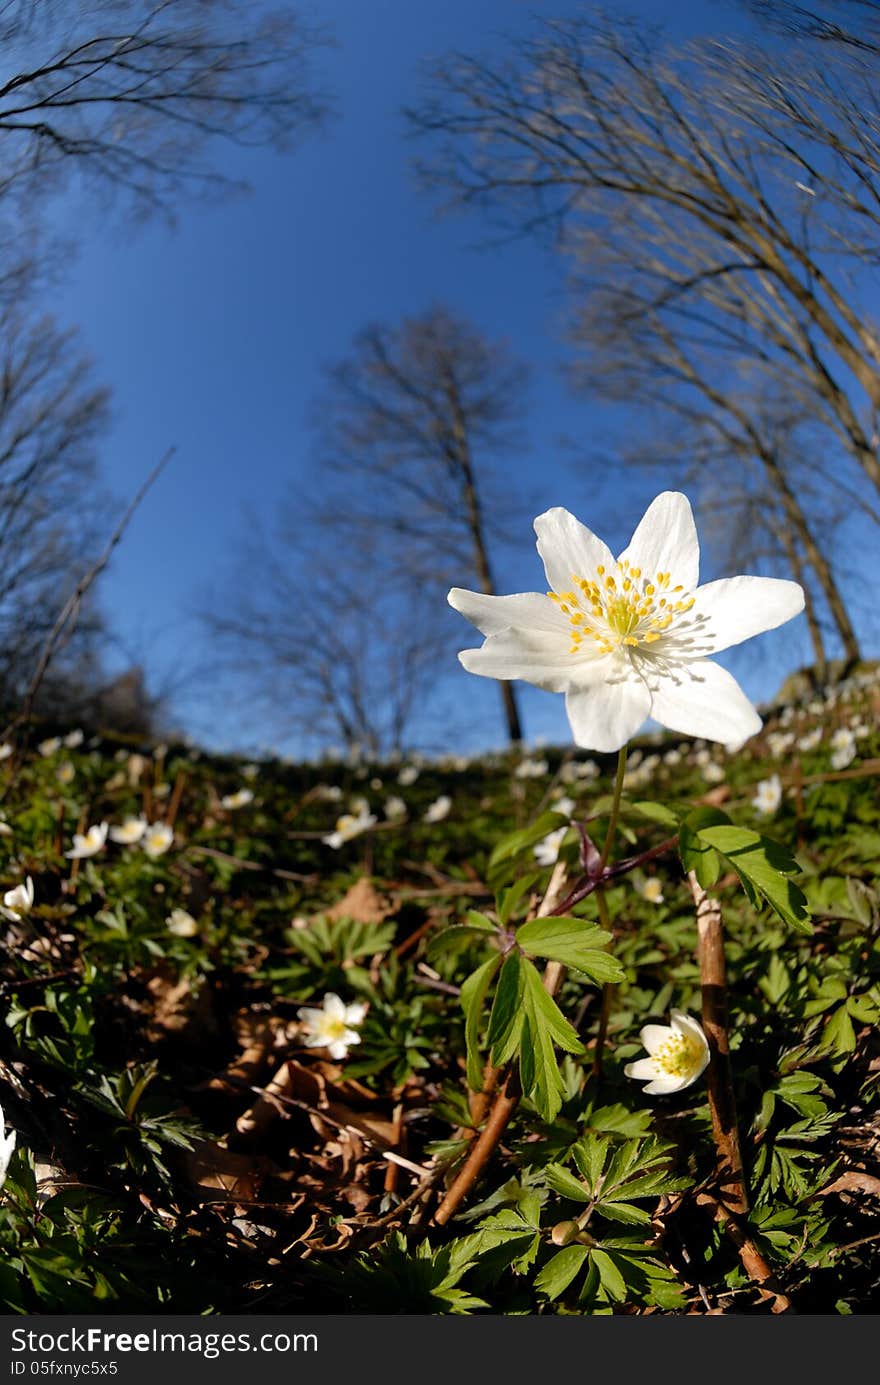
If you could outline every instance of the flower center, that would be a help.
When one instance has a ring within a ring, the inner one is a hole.
[[[683,585],[672,586],[671,572],[659,572],[652,577],[643,576],[642,571],[624,559],[616,561],[615,572],[607,572],[603,565],[598,565],[594,578],[585,578],[572,573],[573,590],[567,592],[547,594],[571,622],[572,654],[582,652],[584,640],[594,640],[600,654],[610,654],[623,647],[638,648],[656,643],[679,616],[689,611],[695,603],[695,597],[684,595]]]
[[[652,1056],[656,1064],[667,1076],[676,1078],[686,1076],[699,1064],[702,1056],[701,1046],[695,1038],[684,1034],[674,1034],[655,1050]]]
[[[321,1035],[329,1042],[333,1042],[344,1040],[347,1027],[344,1019],[337,1018],[325,1017],[321,1022]]]

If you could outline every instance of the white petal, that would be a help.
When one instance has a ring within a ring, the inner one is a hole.
[[[659,572],[671,572],[673,584],[681,584],[688,590],[695,590],[699,579],[699,545],[696,528],[689,500],[683,493],[669,491],[659,494],[651,504],[637,527],[629,544],[620,557],[641,568],[644,577],[654,577]]]
[[[593,687],[581,688],[568,692],[566,698],[566,709],[575,742],[579,746],[602,752],[611,752],[620,749],[636,732],[651,713],[651,693],[642,681],[629,680],[619,683],[600,683]]]
[[[668,1094],[679,1091],[690,1084],[691,1079],[686,1080],[679,1077],[664,1077],[657,1079],[649,1084],[643,1089],[645,1093],[652,1095]]]
[[[698,589],[691,617],[706,616],[706,623],[699,640],[709,653],[715,653],[778,626],[799,614],[804,608],[804,593],[800,585],[792,581],[750,576],[739,576],[712,582]]]
[[[653,694],[651,716],[663,726],[680,733],[726,743],[752,736],[761,728],[762,720],[733,677],[719,665],[706,659],[679,666],[678,683],[667,677],[661,678]]]
[[[347,1055],[348,1049],[346,1043],[341,1040],[337,1040],[327,1045],[329,1056],[335,1060],[344,1059]]]
[[[659,1075],[659,1070],[653,1058],[648,1057],[640,1059],[624,1066],[624,1074],[628,1077],[638,1080],[656,1079]]]
[[[344,1032],[342,1041],[348,1046],[359,1044],[361,1041],[361,1037],[357,1031],[347,1028]]]
[[[316,1029],[324,1017],[324,1010],[314,1010],[309,1006],[301,1006],[297,1012],[299,1019],[302,1019],[303,1024],[312,1026],[312,1029]]]
[[[640,1039],[647,1052],[651,1055],[674,1035],[672,1027],[655,1024],[647,1024],[640,1030]]]
[[[344,1018],[347,1025],[357,1025],[363,1022],[367,1008],[366,1004],[358,1002],[347,1006]]]
[[[453,587],[448,594],[448,603],[470,621],[485,635],[497,634],[512,627],[569,633],[569,626],[567,619],[547,596],[539,593],[523,593],[504,596],[493,596]]]
[[[708,1062],[708,1043],[702,1027],[695,1017],[676,1009],[672,1009],[669,1014],[673,1028],[695,1039],[706,1050]]]
[[[588,577],[593,575],[597,566],[613,567],[613,556],[605,543],[564,508],[555,507],[538,516],[534,522],[538,551],[543,561],[549,586],[556,592],[570,591],[573,575]]]
[[[341,998],[335,993],[326,993],[324,997],[323,1012],[325,1016],[334,1019],[344,1020],[345,1016],[345,1005]]]
[[[471,673],[507,680],[520,679],[546,690],[558,692],[567,691],[576,680],[577,668],[582,661],[570,653],[570,637],[563,630],[555,633],[510,629],[488,636],[481,648],[461,651],[458,657],[464,668]]]

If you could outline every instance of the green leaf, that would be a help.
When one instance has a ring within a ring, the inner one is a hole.
[[[583,1245],[571,1245],[562,1249],[547,1262],[535,1279],[535,1287],[551,1301],[559,1297],[570,1284],[579,1272],[589,1254],[588,1248]]]
[[[632,811],[651,821],[668,828],[675,829],[678,825],[678,817],[673,810],[664,804],[648,801],[638,801],[627,804],[627,812]]]
[[[501,892],[498,898],[497,905],[499,919],[502,926],[506,926],[516,906],[538,880],[542,874],[538,871],[519,878],[506,890]]]
[[[739,876],[751,897],[762,896],[784,921],[799,931],[812,932],[806,898],[802,892],[786,875],[801,871],[797,861],[787,848],[751,830],[732,825],[719,825],[698,829],[698,835],[705,843],[721,852]]]
[[[547,992],[537,971],[530,962],[523,960],[520,970],[522,985],[522,1011],[525,1023],[520,1049],[520,1078],[524,1092],[531,1098],[542,1117],[551,1122],[558,1113],[565,1093],[565,1088],[556,1057],[554,1043],[571,1053],[583,1053],[584,1049],[575,1032]]]
[[[699,836],[700,828],[730,825],[730,819],[717,808],[705,807],[691,811],[679,827],[679,852],[685,871],[693,871],[701,887],[707,890],[714,885],[720,873],[721,865],[718,853]]]
[[[549,1164],[546,1170],[547,1183],[554,1191],[571,1200],[585,1204],[591,1200],[591,1194],[588,1188],[568,1170],[564,1166],[557,1164]]]
[[[484,1003],[490,985],[502,963],[501,953],[490,958],[465,980],[461,988],[460,1001],[465,1014],[465,1033],[467,1057],[467,1080],[471,1091],[481,1091],[483,1083],[483,1068],[478,1045],[480,1022]]]
[[[856,1047],[856,1038],[853,1026],[845,1005],[841,1005],[831,1016],[825,1025],[821,1035],[820,1046],[822,1050],[841,1055],[847,1053],[854,1052]]]
[[[575,1054],[582,1054],[585,1050],[576,1032],[545,988],[538,972],[530,962],[523,960],[521,965],[522,987],[522,999],[531,1030],[540,1029],[546,1030],[553,1042],[566,1051]]]
[[[615,1261],[604,1251],[594,1248],[591,1253],[591,1261],[598,1271],[603,1286],[610,1297],[617,1301],[625,1301],[627,1294],[626,1283]]]
[[[518,1048],[524,1019],[522,1004],[522,967],[520,955],[514,950],[507,954],[502,967],[492,1007],[487,1038],[493,1063],[498,1066],[507,1061]]]
[[[516,936],[517,944],[530,954],[553,960],[582,971],[598,982],[614,982],[622,980],[625,974],[619,962],[604,950],[611,941],[611,933],[574,917],[550,917],[531,920],[518,928]]]
[[[596,1137],[589,1134],[577,1142],[572,1149],[574,1160],[579,1170],[587,1180],[593,1196],[597,1195],[611,1141],[606,1137]]]

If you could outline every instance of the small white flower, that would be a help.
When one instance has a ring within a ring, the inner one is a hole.
[[[833,733],[830,741],[832,752],[830,764],[834,770],[843,770],[855,759],[856,753],[855,739],[851,731],[847,728],[840,728]]]
[[[168,826],[167,822],[151,822],[145,831],[141,841],[141,845],[148,856],[164,856],[169,847],[174,840],[174,829]]]
[[[640,1038],[649,1056],[624,1066],[624,1075],[637,1080],[649,1082],[644,1091],[650,1095],[668,1094],[682,1090],[696,1081],[709,1063],[709,1047],[702,1027],[696,1019],[678,1010],[671,1010],[670,1015],[671,1025],[648,1024],[641,1029]]]
[[[522,779],[543,777],[548,773],[549,765],[545,759],[527,759],[521,761],[516,768],[514,772],[516,777]]]
[[[533,853],[540,866],[550,866],[556,863],[562,842],[568,830],[568,826],[562,826],[547,835],[533,847]]]
[[[12,1129],[6,1130],[2,1107],[0,1107],[0,1189],[5,1181],[9,1165],[16,1143],[16,1135]]]
[[[812,730],[805,733],[801,736],[797,742],[797,747],[800,752],[807,753],[813,750],[822,742],[823,731],[821,726],[817,726]]]
[[[779,759],[784,756],[794,743],[795,737],[794,733],[789,731],[781,732],[778,731],[769,733],[767,737],[767,742],[770,753],[775,759]]]
[[[664,754],[663,759],[663,763],[669,767],[676,767],[681,763],[682,757],[681,751],[674,747]]]
[[[167,931],[175,936],[187,938],[195,936],[198,932],[198,924],[194,917],[187,911],[178,907],[173,909],[166,919]]]
[[[779,776],[775,774],[768,779],[760,781],[756,787],[756,792],[751,801],[753,807],[762,815],[771,816],[778,810],[782,799],[782,786]]]
[[[334,802],[338,802],[342,800],[343,794],[342,790],[339,786],[333,785],[327,785],[322,783],[317,785],[313,791],[314,798],[319,801]]]
[[[37,748],[41,756],[48,757],[54,754],[60,749],[62,742],[60,737],[52,737],[44,740],[38,744]]]
[[[78,728],[65,735],[63,743],[66,747],[70,749],[78,748],[83,742],[84,738],[84,734],[82,730]]]
[[[305,1031],[304,1042],[307,1047],[327,1047],[331,1057],[336,1060],[346,1058],[349,1047],[360,1042],[360,1036],[352,1026],[360,1026],[366,1014],[366,1005],[362,1003],[346,1005],[336,993],[325,993],[322,1008],[302,1007],[297,1011]]]
[[[9,836],[13,835],[13,830],[5,820],[0,819],[0,836]]]
[[[129,845],[135,844],[141,841],[148,826],[146,819],[143,815],[125,817],[121,825],[109,827],[109,835],[111,840],[118,844]]]
[[[552,800],[552,811],[557,812],[565,816],[570,817],[574,811],[576,806],[575,801],[570,797],[561,793]]]
[[[635,887],[640,895],[648,902],[655,905],[664,902],[663,888],[661,879],[656,876],[648,876],[642,882],[635,881]]]
[[[360,810],[356,813],[343,814],[337,821],[335,831],[321,838],[323,842],[334,849],[338,849],[345,843],[351,840],[374,826],[377,820],[376,816],[370,813],[366,804],[362,803]]]
[[[241,767],[242,777],[251,782],[257,778],[260,772],[260,766],[255,763],[249,763]]]
[[[233,810],[247,805],[252,802],[254,796],[252,790],[244,787],[235,792],[222,797],[220,801],[223,808]]]
[[[0,743],[0,761],[3,761],[9,758],[14,752],[14,748],[12,744],[8,742]]]
[[[385,810],[386,818],[390,820],[399,820],[407,817],[407,806],[404,800],[400,797],[395,795],[390,795],[385,803]]]
[[[699,544],[690,505],[685,495],[666,491],[653,501],[624,552],[616,560],[605,544],[565,509],[554,507],[534,521],[549,591],[498,597],[454,588],[447,597],[451,605],[476,625],[486,638],[481,648],[462,651],[458,658],[469,672],[503,680],[520,679],[566,696],[566,709],[576,744],[609,753],[623,747],[649,717],[673,732],[726,743],[756,734],[762,720],[733,677],[708,657],[783,623],[803,610],[805,594],[797,582],[744,575],[699,586]]]
[[[725,778],[725,772],[722,766],[712,761],[705,766],[703,773],[703,777],[707,783],[716,784],[723,782]]]
[[[398,784],[404,787],[408,787],[415,783],[419,776],[419,768],[411,764],[402,767],[398,774],[397,779]]]
[[[437,823],[445,819],[448,815],[452,806],[452,801],[450,797],[446,795],[442,795],[429,805],[424,814],[424,821],[428,823]]]
[[[69,761],[64,761],[56,768],[56,777],[59,783],[63,785],[68,785],[74,780],[76,771],[74,765]]]
[[[6,892],[3,897],[3,911],[5,915],[15,921],[19,921],[32,910],[34,899],[34,888],[32,878],[28,876],[25,882]]]
[[[146,758],[142,755],[137,753],[133,753],[127,757],[127,771],[129,783],[135,788],[138,784],[147,766],[148,762]]]
[[[73,842],[73,848],[65,853],[66,857],[72,859],[84,859],[95,855],[103,848],[107,837],[108,825],[105,821],[100,823],[92,825],[85,834],[74,833]]]

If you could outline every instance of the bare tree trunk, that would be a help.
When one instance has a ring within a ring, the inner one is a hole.
[[[450,376],[447,389],[452,412],[455,450],[461,473],[463,492],[478,578],[483,592],[488,595],[497,595],[485,540],[482,511],[475,480],[465,420],[455,379]],[[510,682],[501,681],[500,688],[508,736],[511,744],[522,742],[522,728],[516,696]]]
[[[804,565],[790,531],[786,525],[781,525],[777,531],[778,538],[787,555],[793,577],[801,586],[804,593],[804,611],[807,622],[814,655],[814,673],[813,682],[815,686],[823,686],[828,680],[828,664],[821,627],[818,618],[811,588],[805,577]]]
[[[760,459],[769,477],[782,500],[786,516],[821,587],[842,643],[847,664],[858,662],[862,656],[859,643],[830,565],[814,538],[804,513],[782,470],[774,458],[762,450]]]

